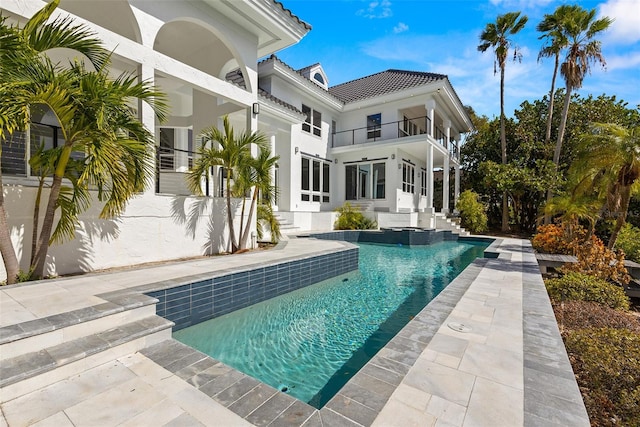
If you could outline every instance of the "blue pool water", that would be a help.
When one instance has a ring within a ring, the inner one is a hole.
[[[174,333],[174,338],[213,357],[232,367],[314,406],[319,409],[370,359],[475,258],[482,256],[486,244],[447,241],[428,246],[411,248],[399,246],[359,244],[359,271],[346,274],[199,324]]]

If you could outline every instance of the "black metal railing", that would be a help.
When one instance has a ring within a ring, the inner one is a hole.
[[[188,170],[192,169],[196,153],[190,150],[186,150],[163,146],[156,146],[156,176],[155,189],[156,193],[187,195],[193,194],[188,189],[186,182],[186,175]],[[208,176],[204,181],[203,193],[207,196],[211,195],[211,184]]]
[[[340,147],[361,144],[383,140],[395,139],[417,135],[421,135],[428,134],[431,127],[431,122],[429,116],[425,116],[410,119],[406,118],[402,120],[380,124],[373,126],[368,126],[341,131],[332,133],[331,138],[332,147]],[[444,130],[439,127],[435,126],[433,138],[444,147],[448,148],[453,145],[452,140],[448,141]]]

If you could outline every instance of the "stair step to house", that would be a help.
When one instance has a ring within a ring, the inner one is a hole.
[[[2,401],[7,401],[58,381],[127,354],[132,353],[171,338],[171,329],[174,323],[156,315],[152,315],[141,319],[119,325],[115,327],[11,358],[3,358],[0,368],[0,389],[2,389]]]
[[[0,328],[0,361],[40,350],[80,338],[92,335],[112,328],[118,325],[132,322],[155,315],[155,306],[157,299],[141,294],[126,292],[113,292],[98,296],[105,301],[105,303]]]

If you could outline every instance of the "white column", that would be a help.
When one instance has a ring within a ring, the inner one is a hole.
[[[456,163],[454,167],[455,174],[454,183],[454,207],[456,206],[459,198],[460,192],[460,165]],[[457,211],[457,209],[454,210]]]
[[[444,157],[443,170],[443,179],[442,183],[443,187],[443,207],[441,212],[445,214],[449,214],[449,196],[450,182],[449,178],[450,166],[449,154],[447,152]]]
[[[446,151],[443,166],[443,206],[442,213],[448,214],[449,210],[450,192],[449,193],[450,185],[449,173],[450,171],[450,147],[451,121],[446,118],[443,122],[445,134],[445,147]]]
[[[258,131],[258,115],[253,113],[251,105],[246,110],[246,120],[247,118],[246,127],[246,132],[250,134],[251,133]],[[252,157],[256,157],[258,153],[258,147],[252,144],[251,151]]]
[[[271,151],[271,155],[272,157],[276,155],[276,133],[273,129],[268,135],[270,144]],[[270,173],[270,181],[272,186],[276,186],[275,177],[275,165],[271,168]],[[271,204],[273,205],[273,200]]]
[[[433,201],[434,193],[434,184],[433,165],[434,151],[433,145],[429,142],[427,149],[426,163],[427,185],[427,200],[426,213],[434,213]]]
[[[156,122],[155,114],[152,108],[140,99],[138,102],[138,117],[146,128],[154,135],[156,135],[156,140],[154,154],[154,162],[158,162],[156,155],[159,144],[159,132],[156,132]],[[150,85],[153,85],[155,73],[153,67],[142,63],[138,68],[139,80],[149,82]],[[153,176],[150,177],[150,181],[147,187],[146,191],[150,193],[155,193],[157,184],[159,179],[157,166],[155,164]]]
[[[427,115],[429,119],[428,127],[427,131],[428,135],[434,137],[434,118],[435,104],[436,106],[435,100],[428,100],[425,105],[425,107],[427,111]]]

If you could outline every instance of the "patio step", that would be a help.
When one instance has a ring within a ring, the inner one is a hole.
[[[287,219],[277,214],[274,215],[280,226],[280,230],[282,234],[289,234],[294,233],[300,230],[300,229],[301,228],[296,226]]]
[[[445,215],[441,213],[436,213],[435,216],[436,229],[449,230],[454,234],[461,236],[468,236],[471,234],[460,226],[457,220],[450,218]]]
[[[40,350],[108,330],[119,325],[128,323],[155,315],[157,299],[141,294],[126,292],[114,292],[100,295],[106,302],[101,304],[12,325],[0,328],[0,361]]]
[[[2,346],[0,352],[3,356],[0,365],[0,402],[5,402],[78,374],[87,370],[171,338],[172,322],[158,316],[153,315],[84,336],[10,358],[5,358]]]

